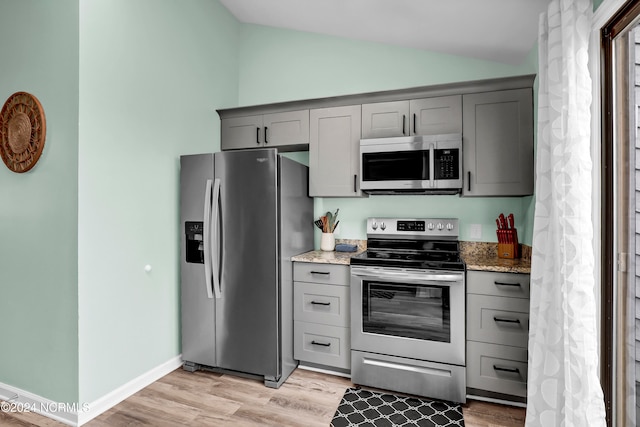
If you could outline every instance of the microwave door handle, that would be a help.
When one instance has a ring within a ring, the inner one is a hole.
[[[433,188],[437,187],[437,184],[435,178],[435,148],[433,143],[430,144],[429,152],[430,168],[429,167],[430,177],[430,186]]]
[[[431,188],[431,170],[430,166],[431,160],[430,158],[431,154],[430,150],[426,152],[428,153],[422,155],[423,165],[422,164],[423,171],[422,178],[423,180],[427,180],[427,186]],[[424,172],[426,171],[427,173]]]

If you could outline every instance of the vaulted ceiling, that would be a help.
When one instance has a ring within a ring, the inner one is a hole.
[[[219,0],[241,22],[343,37],[469,57],[517,65],[525,59],[537,41],[538,23],[540,13],[546,10],[549,0]]]

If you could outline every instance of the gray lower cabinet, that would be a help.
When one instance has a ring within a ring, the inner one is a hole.
[[[309,143],[309,110],[303,110],[272,113],[238,117],[225,118],[221,120],[221,150],[256,148],[275,147],[302,150],[306,150]]]
[[[529,291],[530,275],[522,274],[476,271],[467,271],[467,382],[468,394],[472,395],[476,394],[521,401],[526,398],[529,315]]]
[[[361,105],[348,106],[314,109],[310,110],[309,167],[310,171],[309,182],[309,197],[348,197],[367,196],[360,191],[359,184],[359,146],[361,131]]]
[[[464,181],[462,196],[521,196],[533,194],[534,174],[533,125],[533,100],[532,89],[528,88],[462,95],[463,113],[463,155]]]
[[[401,136],[439,134],[462,133],[462,95],[453,95],[448,96],[366,104],[362,104],[362,138],[379,138]]]
[[[294,261],[294,358],[307,365],[335,368],[344,371],[350,369],[350,341],[349,266],[343,265],[307,263]]]

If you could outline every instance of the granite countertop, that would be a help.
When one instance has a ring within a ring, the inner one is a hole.
[[[316,263],[350,265],[350,258],[366,250],[366,241],[349,239],[337,239],[336,244],[344,243],[347,244],[353,244],[357,246],[357,250],[354,252],[345,252],[329,251],[315,250],[293,256],[291,259],[292,261]]]
[[[330,251],[315,250],[294,256],[291,259],[292,261],[303,262],[333,264],[350,265],[350,258],[355,255],[362,252],[362,250],[354,252],[342,252]]]
[[[465,263],[468,270],[488,271],[514,273],[530,273],[530,266],[531,248],[525,244],[521,246],[522,258],[514,259],[505,259],[497,257],[497,243],[483,242],[460,242],[461,255]],[[357,252],[343,252],[314,250],[291,257],[291,261],[332,264],[350,265],[350,258],[366,250],[366,241],[360,240],[344,240],[337,240],[336,243],[345,243],[354,244],[358,246]]]
[[[496,272],[519,273],[529,274],[531,267],[531,247],[526,245],[521,245],[521,257],[516,259],[506,259],[497,257],[497,243],[483,242],[460,242],[461,255],[466,265],[467,270],[490,271]]]

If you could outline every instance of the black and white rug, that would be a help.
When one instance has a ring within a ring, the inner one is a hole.
[[[348,388],[345,393],[331,423],[331,427],[393,427],[398,426],[409,427],[413,426],[426,427],[439,427],[443,426],[458,427],[465,427],[461,405],[442,401],[417,399],[419,398],[397,396],[392,394],[375,392],[357,388]]]

